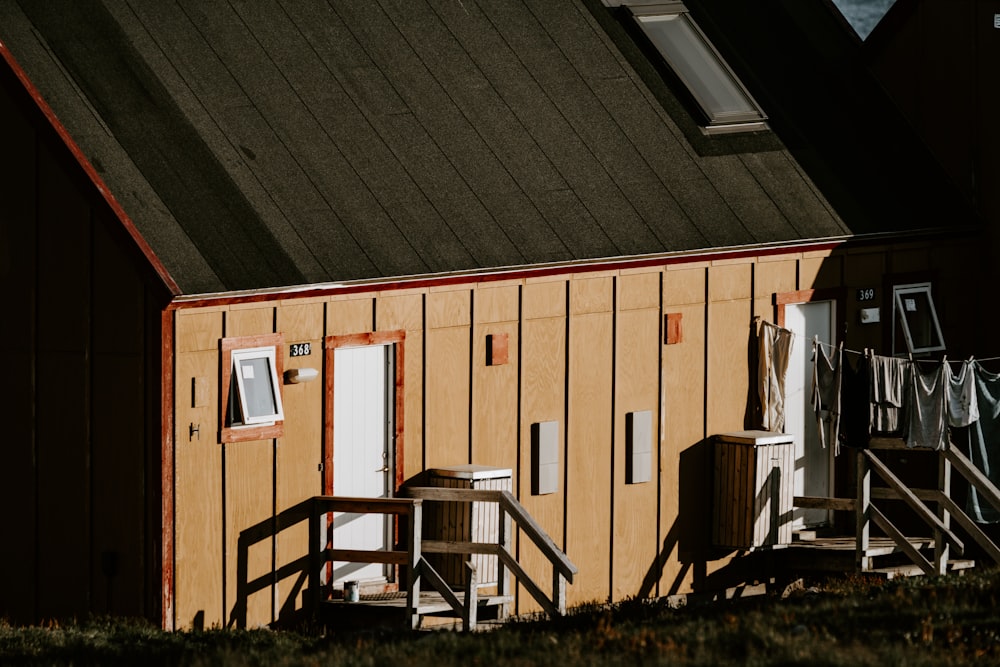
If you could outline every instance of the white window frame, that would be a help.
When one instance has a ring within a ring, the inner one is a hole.
[[[928,282],[922,282],[893,286],[892,338],[893,354],[897,353],[895,346],[895,329],[897,322],[901,325],[908,352],[912,354],[925,353],[946,350],[945,343],[940,326],[932,293],[932,284]],[[940,344],[915,348],[908,321],[905,316],[905,307],[904,296],[918,294],[926,296],[930,314],[930,321],[933,327],[933,336]]]
[[[240,414],[242,421],[230,424],[230,428],[238,428],[244,426],[272,425],[284,419],[281,392],[281,386],[277,373],[276,359],[277,351],[275,346],[265,346],[252,348],[236,349],[232,350],[232,377],[235,381],[236,395],[239,402]],[[274,409],[270,412],[251,415],[248,399],[249,389],[240,361],[266,360],[270,387]]]
[[[659,4],[635,6],[629,7],[633,20],[661,55],[666,63],[687,89],[698,105],[706,121],[705,132],[754,130],[766,128],[766,114],[690,15],[683,3],[667,1]],[[711,92],[713,84],[691,79],[693,74],[686,72],[682,63],[675,63],[659,44],[656,32],[647,28],[658,21],[681,21],[689,29],[695,40],[690,45],[702,51],[703,55],[715,65],[721,77],[713,85],[725,87],[728,95],[742,98],[746,104],[746,110],[719,113],[712,110],[712,105],[705,95],[705,91]]]

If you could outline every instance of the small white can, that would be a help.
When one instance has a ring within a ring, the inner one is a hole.
[[[344,601],[349,602],[359,602],[359,581],[344,581]]]

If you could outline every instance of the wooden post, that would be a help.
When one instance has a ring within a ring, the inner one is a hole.
[[[406,622],[409,629],[417,629],[420,624],[420,616],[419,612],[421,573],[422,509],[422,500],[414,499],[408,514],[408,556],[409,570],[408,574]]]
[[[871,559],[867,555],[869,547],[870,527],[871,479],[871,473],[867,464],[864,450],[859,448],[856,453],[857,487],[857,499],[855,511],[856,523],[856,565],[859,572],[865,572],[871,570]]]
[[[935,530],[935,568],[938,574],[946,574],[950,555],[950,544],[942,532]],[[939,463],[938,470],[938,489],[943,496],[950,498],[951,488],[951,463],[941,452],[938,458]],[[938,516],[945,527],[950,528],[951,515],[943,502],[938,502]],[[951,447],[950,442],[947,446]]]
[[[552,601],[553,605],[560,615],[565,617],[566,609],[566,582],[557,567],[553,567],[553,586]]]
[[[499,508],[498,527],[499,532],[498,543],[503,550],[512,555],[511,546],[512,521],[504,506],[504,501],[497,503]],[[497,576],[498,594],[505,597],[509,596],[510,592],[509,570],[505,565],[503,559],[497,557]],[[500,620],[506,620],[509,614],[509,603],[505,602],[500,605],[499,613]]]
[[[463,631],[468,632],[474,630],[477,623],[478,603],[478,579],[476,566],[472,560],[465,562],[466,568],[466,591],[463,614]]]
[[[310,613],[314,614],[318,613],[321,598],[320,591],[322,585],[321,580],[321,572],[323,565],[320,555],[321,551],[320,546],[321,538],[320,519],[322,515],[319,501],[314,499],[311,504],[309,515],[309,599]]]

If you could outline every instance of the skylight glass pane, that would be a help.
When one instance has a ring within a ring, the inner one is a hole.
[[[762,115],[756,105],[706,42],[684,13],[672,14],[635,16],[641,27],[677,75],[688,88],[712,123],[738,122],[763,119]]]
[[[833,0],[835,5],[862,39],[866,39],[871,32],[892,6],[895,0]]]

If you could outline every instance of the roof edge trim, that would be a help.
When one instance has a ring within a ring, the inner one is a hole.
[[[619,258],[603,258],[441,273],[321,283],[289,287],[187,295],[175,298],[166,308],[174,309],[258,302],[286,297],[321,297],[384,290],[408,289],[441,286],[466,282],[484,283],[523,278],[543,277],[561,273],[582,273],[672,265],[710,260],[736,259],[753,256],[767,256],[790,252],[820,251],[847,245],[855,246],[889,242],[902,242],[947,234],[951,236],[979,231],[977,226],[857,235],[849,235],[788,242],[779,242],[660,253]]]
[[[170,294],[175,297],[182,293],[181,289],[115,197],[62,123],[10,51],[4,42],[0,39],[0,56],[10,70],[19,81],[54,130],[96,188],[152,267]]]

